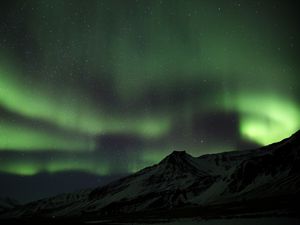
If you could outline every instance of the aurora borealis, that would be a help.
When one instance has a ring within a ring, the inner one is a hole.
[[[0,14],[0,173],[31,176],[41,173],[53,173],[65,171],[80,171],[103,176],[122,173],[130,173],[159,161],[173,150],[184,149],[195,155],[249,148],[273,143],[289,136],[300,128],[299,28],[297,7],[291,1],[263,1],[221,0],[212,1],[136,0],[105,0],[94,1],[44,0],[16,1],[1,2]]]

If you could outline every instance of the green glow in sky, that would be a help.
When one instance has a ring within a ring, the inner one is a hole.
[[[240,97],[238,104],[238,107],[241,114],[240,131],[242,135],[246,138],[254,141],[261,145],[265,145],[273,143],[283,139],[289,136],[294,133],[299,129],[300,125],[300,110],[291,100],[282,98],[275,95],[268,96],[267,94],[263,94],[259,96],[251,94],[253,95]]]
[[[23,74],[17,74],[3,69],[0,64],[0,76],[1,80],[0,87],[0,101],[1,105],[13,111],[20,113],[20,115],[43,120],[53,123],[58,126],[67,129],[78,131],[92,135],[109,132],[129,132],[148,137],[152,137],[159,136],[167,132],[169,127],[169,123],[168,118],[148,116],[140,115],[123,118],[118,115],[114,117],[110,115],[103,114],[102,110],[92,106],[87,96],[83,93],[78,93],[78,90],[73,89],[70,96],[67,96],[66,100],[60,96],[52,95],[38,87],[34,87],[29,81],[22,80]],[[65,96],[68,90],[60,90],[61,95]]]
[[[56,134],[41,131],[26,127],[18,126],[9,123],[1,122],[0,127],[1,132],[0,139],[1,147],[0,151],[7,151],[11,150],[24,151],[39,151],[43,150],[66,151],[89,151],[94,149],[93,142],[91,138],[83,137],[65,137],[62,133]]]
[[[19,3],[11,4],[0,16],[0,48],[0,159],[5,159],[5,164],[0,164],[0,171],[14,174],[33,175],[42,172],[58,172],[68,170],[78,170],[103,175],[132,172],[159,161],[173,150],[183,149],[198,155],[250,147],[239,143],[266,145],[287,137],[300,128],[300,118],[299,41],[299,26],[289,17],[292,5],[284,3],[271,3],[251,1],[238,3],[230,0],[204,1],[165,0],[143,1],[104,0],[98,1],[47,1],[33,0],[23,5]],[[38,152],[68,153],[49,160],[50,155],[39,157]],[[31,160],[22,160],[8,155],[15,152],[28,154]],[[84,160],[73,160],[72,156],[79,153],[84,155]]]
[[[37,174],[40,172],[41,172],[41,168],[37,165],[31,162],[25,163],[12,162],[7,165],[2,165],[0,169],[0,171],[5,173],[21,175],[25,176],[29,176]]]
[[[89,161],[85,160],[76,160],[69,158],[71,159],[59,160],[61,159],[55,160],[50,160],[46,162],[41,163],[41,162],[26,160],[17,160],[13,162],[1,162],[0,172],[3,172],[11,174],[21,175],[28,176],[35,175],[41,172],[52,173],[67,171],[81,171],[105,176],[110,174],[111,167],[109,168],[108,164],[104,162],[100,163],[101,162],[94,162],[90,160]]]

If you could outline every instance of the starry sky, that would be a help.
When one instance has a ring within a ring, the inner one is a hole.
[[[131,173],[159,161],[174,150],[185,150],[195,156],[210,153],[247,149],[272,143],[287,137],[300,128],[299,28],[297,7],[293,1],[194,0],[155,0],[151,1],[141,0],[38,0],[22,1],[13,0],[0,3],[0,174],[29,177],[45,174],[68,173],[75,171],[103,177]]]

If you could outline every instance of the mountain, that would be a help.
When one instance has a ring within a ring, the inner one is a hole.
[[[155,165],[146,168],[134,174],[94,189],[89,189],[79,192],[64,194],[30,203],[2,215],[2,218],[79,218],[84,219],[128,217],[132,218],[143,217],[192,217],[196,216],[209,217],[244,215],[257,215],[263,213],[274,215],[298,215],[297,206],[300,194],[300,130],[290,137],[279,142],[255,150],[237,151],[193,157],[184,151],[175,151]]]

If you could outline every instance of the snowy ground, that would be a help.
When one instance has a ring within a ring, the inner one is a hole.
[[[300,219],[290,218],[244,218],[240,219],[233,219],[213,220],[202,220],[188,219],[184,219],[172,222],[155,224],[156,225],[300,225]],[[147,225],[145,224],[134,224],[137,225]]]
[[[167,221],[156,223],[114,223],[112,224],[119,225],[300,225],[300,218],[286,218],[282,217],[278,218],[276,217],[272,217],[274,218],[254,218],[222,219],[203,220],[199,219],[183,219],[171,221],[167,222]],[[104,224],[103,221],[93,221],[87,223],[91,224]]]

